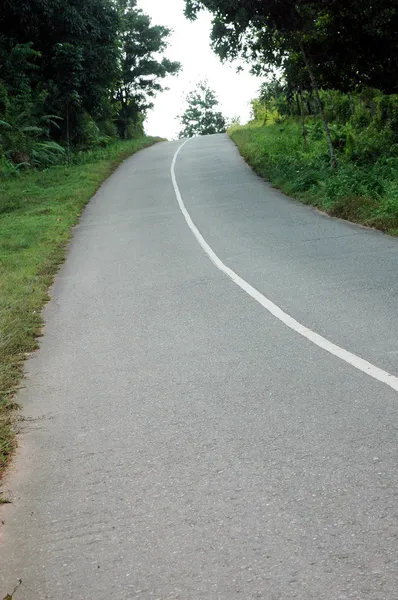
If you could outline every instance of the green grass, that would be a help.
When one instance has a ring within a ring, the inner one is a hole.
[[[308,149],[304,150],[301,124],[287,121],[280,124],[275,123],[264,126],[257,124],[231,128],[229,132],[231,138],[237,145],[242,155],[258,174],[267,179],[275,186],[290,196],[312,205],[334,216],[380,229],[394,235],[398,235],[398,146],[389,144],[387,136],[383,137],[383,132],[365,131],[357,134],[355,154],[352,158],[343,150],[337,152],[338,162],[338,169],[331,168],[324,137],[318,123],[309,124]]]
[[[71,230],[76,223],[82,210],[101,184],[122,161],[136,151],[161,140],[146,137],[124,142],[118,142],[106,148],[73,156],[73,165],[53,167],[44,171],[30,172],[0,180],[0,476],[15,447],[15,418],[17,410],[14,398],[23,373],[23,362],[27,355],[37,348],[37,340],[42,325],[41,310],[48,297],[48,289],[59,266],[64,258]]]

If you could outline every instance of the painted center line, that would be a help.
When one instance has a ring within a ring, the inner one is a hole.
[[[342,360],[353,367],[371,377],[387,385],[394,390],[398,392],[398,378],[328,340],[300,323],[267,298],[222,262],[206,241],[194,223],[186,208],[176,179],[175,168],[178,155],[188,141],[187,139],[177,150],[173,158],[171,169],[171,177],[179,207],[189,227],[202,248],[216,267],[227,276],[244,291],[281,322],[291,329],[319,347]]]

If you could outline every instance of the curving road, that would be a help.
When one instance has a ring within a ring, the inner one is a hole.
[[[133,156],[108,180],[89,205],[76,230],[69,255],[58,276],[45,315],[47,323],[40,350],[28,363],[27,387],[21,395],[26,420],[17,459],[6,482],[15,502],[0,509],[0,599],[12,590],[20,577],[23,581],[13,600],[105,600],[111,599],[250,600],[396,600],[398,587],[398,277],[398,240],[327,217],[280,194],[253,174],[224,135],[192,139],[176,154],[181,142],[162,143]]]

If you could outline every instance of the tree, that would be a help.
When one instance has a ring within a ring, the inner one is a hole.
[[[254,71],[258,73],[272,70],[275,66],[284,68],[290,87],[295,86],[297,90],[309,84],[313,90],[324,125],[332,162],[335,163],[333,147],[319,92],[321,87],[350,91],[359,85],[377,86],[388,94],[398,90],[398,45],[396,39],[398,24],[398,9],[396,0],[354,0],[348,3],[340,0],[253,0],[243,3],[232,0],[186,0],[186,15],[193,20],[201,9],[206,8],[214,15],[212,35],[213,47],[222,59],[235,58],[239,55],[254,63]]]
[[[175,75],[180,71],[181,67],[180,63],[171,61],[164,57],[159,60],[158,55],[166,49],[171,30],[165,26],[152,25],[150,17],[136,7],[136,0],[117,0],[120,22],[120,53],[118,86],[116,97],[119,107],[117,123],[121,137],[127,138],[129,123],[137,124],[142,114],[152,107],[152,101],[156,94],[164,90],[160,81],[169,75]]]
[[[240,54],[245,58],[260,61],[265,59],[269,73],[271,66],[281,67],[290,53],[301,53],[318,105],[319,113],[321,114],[332,164],[336,166],[335,155],[330,133],[319,94],[319,86],[314,72],[313,65],[306,49],[306,38],[312,35],[317,25],[317,21],[323,14],[324,6],[330,0],[319,0],[316,6],[313,0],[282,0],[252,0],[243,5],[233,0],[186,0],[186,15],[193,20],[199,11],[206,6],[214,15],[212,37],[214,48],[223,59],[230,57],[234,58]]]
[[[0,120],[6,117],[1,95],[21,106],[32,107],[38,98],[42,115],[56,115],[62,119],[51,124],[50,138],[67,146],[83,148],[99,143],[107,143],[110,136],[117,136],[115,121],[123,138],[134,129],[142,133],[145,111],[151,107],[154,94],[162,91],[161,80],[179,71],[181,65],[161,56],[166,48],[170,30],[165,27],[152,25],[149,17],[137,8],[137,0],[5,0],[0,14]]]
[[[226,120],[221,112],[215,110],[218,105],[218,101],[214,91],[210,89],[206,80],[198,83],[197,89],[188,94],[187,99],[188,107],[180,119],[181,124],[183,128],[179,135],[180,138],[190,137],[220,133],[224,133],[227,127]]]
[[[306,52],[323,87],[332,88],[347,92],[360,85],[377,88],[387,94],[398,94],[398,46],[396,34],[398,27],[398,0],[351,0],[347,3],[340,0],[251,0],[243,3],[235,0],[186,0],[186,16],[193,20],[201,9],[206,8],[214,15],[212,38],[214,48],[222,58],[232,58],[240,54],[254,62],[256,70],[268,69],[270,64],[282,64],[292,51],[301,54],[300,42],[304,43]]]
[[[398,29],[398,4],[396,0],[379,0],[375,2],[368,0],[352,0],[348,3],[337,0],[327,0],[323,18],[317,21],[317,35],[310,37],[306,40],[307,51],[314,63],[321,87],[346,92],[354,91],[358,86],[374,87],[386,94],[398,94],[398,46],[396,33]]]
[[[85,112],[94,116],[100,114],[114,84],[118,65],[118,15],[112,0],[51,0],[11,0],[5,3],[0,14],[0,42],[3,52],[12,52],[14,48],[29,47],[36,52],[35,67],[30,74],[29,85],[32,90],[40,90],[46,94],[46,111],[52,114],[58,114],[64,118],[61,127],[62,131],[52,133],[62,137],[66,136],[67,116],[70,112],[71,126],[76,133],[80,113]]]

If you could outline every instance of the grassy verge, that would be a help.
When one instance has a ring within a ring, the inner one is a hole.
[[[21,380],[24,358],[37,347],[37,339],[42,325],[41,310],[48,297],[48,288],[59,265],[64,257],[72,226],[76,223],[83,208],[101,184],[122,161],[133,153],[158,141],[154,138],[145,137],[140,139],[116,143],[106,148],[73,156],[73,165],[69,168],[65,166],[57,166],[41,172],[29,172],[17,177],[0,180],[0,477],[15,445],[15,419],[17,407],[14,401],[15,393]]]
[[[330,167],[326,144],[321,130],[317,124],[310,125],[309,132],[308,149],[304,151],[301,125],[294,122],[285,122],[281,124],[274,123],[269,125],[252,124],[241,127],[233,127],[229,132],[231,138],[237,145],[242,155],[258,174],[264,177],[287,194],[327,212],[331,215],[380,229],[394,235],[398,235],[398,146],[393,147],[392,153],[375,157],[368,151],[352,159],[343,152],[338,153],[338,168],[334,169]]]

